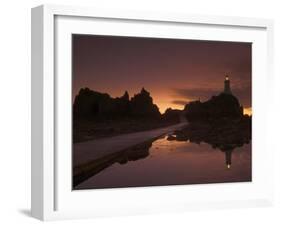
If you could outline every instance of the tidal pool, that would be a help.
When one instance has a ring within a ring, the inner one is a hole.
[[[212,183],[237,182],[247,182],[251,181],[252,177],[251,150],[251,144],[245,144],[241,147],[237,147],[232,150],[223,151],[217,148],[214,148],[209,144],[203,142],[199,143],[194,143],[187,141],[167,140],[167,136],[160,138],[141,147],[120,153],[120,156],[112,158],[105,167],[94,175],[76,186],[74,189],[86,189],[111,188],[149,186],[178,185]]]

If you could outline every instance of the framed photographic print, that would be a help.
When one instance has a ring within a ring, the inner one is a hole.
[[[272,165],[272,154],[266,139],[268,133],[266,121],[271,104],[270,98],[272,79],[272,21],[261,19],[171,14],[156,14],[152,12],[111,11],[74,7],[45,5],[32,9],[32,216],[43,220],[135,214],[196,209],[237,207],[269,205],[273,202]]]

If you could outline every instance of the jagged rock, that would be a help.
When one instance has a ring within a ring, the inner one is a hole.
[[[217,96],[213,96],[212,98],[205,102],[195,101],[191,102],[185,106],[186,118],[187,116],[188,121],[213,121],[225,119],[239,119],[243,117],[243,108],[240,104],[238,100],[235,96],[231,94],[222,93]]]
[[[116,118],[125,117],[137,117],[156,118],[160,118],[161,115],[157,106],[158,105],[153,104],[153,100],[149,93],[143,88],[139,94],[136,94],[130,101],[128,92],[126,91],[123,96],[115,98],[110,97],[109,95],[91,90],[88,88],[84,88],[79,91],[79,94],[75,98],[73,106],[73,113],[75,118],[93,119],[108,118],[112,119]]]
[[[176,131],[172,134],[170,136],[168,140],[175,140],[179,141],[188,140],[191,142],[197,143],[204,142],[210,144],[213,148],[218,148],[223,151],[234,149],[235,147],[239,147],[246,143],[249,143],[251,139],[251,117],[247,116],[243,116],[241,119],[237,120],[230,119],[226,120],[207,122],[197,122],[199,121],[189,123],[187,127],[183,128],[182,130]]]
[[[107,94],[105,94],[90,90],[89,88],[83,88],[85,89],[80,89],[79,93],[75,98],[73,106],[73,111],[74,117],[85,118],[89,118],[100,115],[107,112],[111,111],[113,108],[113,99]]]
[[[176,123],[180,121],[180,116],[182,113],[182,111],[180,110],[169,108],[168,108],[163,115],[164,116],[162,116],[165,121],[172,121]]]
[[[157,106],[158,105],[153,104],[153,100],[149,92],[142,88],[141,92],[138,94],[134,95],[130,102],[131,110],[131,115],[137,117],[145,117],[160,118],[161,115]]]

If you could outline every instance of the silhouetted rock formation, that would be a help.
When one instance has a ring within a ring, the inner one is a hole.
[[[218,148],[225,153],[225,156],[227,168],[230,168],[231,164],[231,152],[237,147],[243,146],[245,143],[249,143],[251,139],[251,117],[247,115],[243,115],[243,107],[239,102],[239,101],[232,93],[230,86],[230,81],[227,75],[224,82],[224,91],[218,95],[204,102],[196,101],[191,102],[186,105],[184,111],[189,124],[186,128],[176,132],[168,137],[168,140],[187,141],[197,143],[204,142],[210,144],[214,148]]]
[[[186,113],[187,120],[191,122],[198,121],[204,122],[220,120],[225,119],[243,119],[243,106],[239,102],[239,101],[232,93],[230,85],[230,79],[226,75],[224,83],[224,91],[217,96],[213,96],[212,98],[205,102],[195,101],[191,102],[186,105],[184,110]]]
[[[126,116],[128,115],[130,110],[130,106],[129,95],[127,91],[126,90],[122,97],[118,97],[114,99],[114,108],[112,112],[114,114],[119,117],[124,115]],[[111,112],[110,113],[111,115]]]
[[[113,99],[107,94],[105,94],[90,90],[89,88],[83,88],[85,89],[80,89],[79,93],[75,98],[74,104],[73,107],[73,111],[74,117],[82,118],[88,118],[104,114],[104,113],[109,112],[113,110]]]
[[[134,95],[130,102],[131,110],[131,114],[132,116],[141,117],[145,117],[160,118],[161,115],[157,106],[158,105],[153,104],[153,100],[149,92],[142,88],[141,92],[138,94]]]
[[[182,113],[182,110],[172,109],[173,108],[168,108],[162,116],[165,121],[169,121],[177,123],[180,122],[180,117]]]
[[[214,96],[209,100],[205,102],[195,101],[191,102],[185,106],[185,109],[187,120],[191,122],[194,121],[207,121],[220,120],[224,118],[233,119],[238,119],[243,117],[243,108],[240,104],[237,98],[231,94],[222,93],[217,96]]]
[[[156,118],[160,118],[161,115],[157,106],[158,105],[153,104],[153,100],[149,93],[143,88],[139,94],[136,94],[130,101],[128,92],[126,91],[123,96],[115,98],[109,97],[111,96],[107,94],[94,91],[87,88],[85,88],[80,90],[78,95],[75,98],[73,106],[73,112],[74,118],[93,119],[111,119],[123,117],[133,117]]]
[[[249,142],[251,139],[251,118],[248,116],[246,116],[241,119],[237,120],[221,120],[213,121],[213,123],[200,123],[202,122],[191,123],[185,128],[179,131],[176,131],[173,135],[169,137],[169,140],[188,141],[196,143],[205,142],[211,144],[214,148],[218,148],[224,150],[231,149]]]
[[[231,165],[231,154],[234,149],[242,146],[246,144],[250,143],[251,137],[251,117],[246,115],[240,119],[221,119],[206,123],[204,122],[195,122],[189,123],[186,127],[181,130],[176,131],[172,134],[168,136],[167,140],[174,141],[188,141],[194,143],[200,144],[202,142],[208,143],[215,149],[217,148],[225,153],[225,163],[228,169]]]

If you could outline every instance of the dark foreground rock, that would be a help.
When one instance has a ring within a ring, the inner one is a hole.
[[[175,124],[180,122],[179,118],[182,111],[178,110],[169,109],[163,114],[160,113],[157,105],[153,103],[153,99],[148,91],[143,88],[141,91],[130,98],[127,91],[120,97],[113,98],[108,94],[95,91],[88,88],[83,88],[75,98],[73,106],[73,142],[75,143],[100,138],[113,136],[128,133],[150,130]]]
[[[136,94],[130,99],[127,91],[125,91],[124,95],[120,97],[112,98],[109,94],[105,93],[101,93],[96,91],[91,90],[88,88],[83,88],[75,98],[73,106],[73,115],[75,120],[84,119],[88,119],[100,121],[106,119],[117,119],[126,117],[135,118],[160,118],[161,114],[158,108],[154,103],[150,93],[143,88],[140,93]]]
[[[199,143],[203,142],[208,143],[214,148],[218,148],[222,150],[226,150],[233,149],[237,147],[241,146],[246,143],[249,143],[251,139],[251,118],[245,115],[243,118],[235,120],[226,119],[218,120],[211,122],[194,122],[189,124],[188,126],[181,130],[176,131],[168,137],[168,140],[187,141],[193,142],[195,143]]]
[[[230,120],[235,120],[243,118],[243,107],[235,96],[231,94],[222,93],[217,96],[213,96],[212,98],[205,102],[195,101],[188,103],[185,107],[186,116],[188,121],[193,122],[199,121],[204,122],[212,122],[212,121],[225,119]]]

